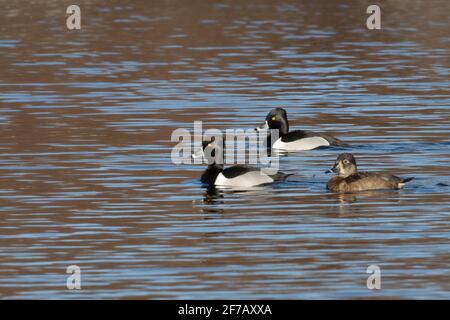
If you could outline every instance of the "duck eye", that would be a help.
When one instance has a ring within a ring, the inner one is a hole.
[[[271,119],[271,120],[275,121],[273,120],[276,120],[276,116],[272,116]]]
[[[344,160],[343,163],[347,165],[347,164],[351,163],[347,160]]]

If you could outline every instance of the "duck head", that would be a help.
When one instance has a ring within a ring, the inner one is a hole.
[[[287,118],[287,112],[282,108],[275,108],[270,111],[266,117],[265,122],[264,124],[260,126],[255,128],[256,131],[271,129],[278,129],[280,134],[280,135],[284,135],[288,133],[289,131],[289,124]]]
[[[329,170],[326,172],[331,172],[335,173],[339,176],[344,178],[349,176],[357,172],[357,166],[356,161],[353,155],[349,153],[343,153],[338,156],[333,167]]]

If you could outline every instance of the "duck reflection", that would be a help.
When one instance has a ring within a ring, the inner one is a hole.
[[[373,190],[369,191],[365,191],[354,193],[342,193],[330,195],[337,200],[338,204],[337,208],[338,210],[337,214],[340,216],[357,215],[367,215],[367,212],[371,211],[367,209],[375,203],[379,203],[382,202],[390,205],[397,204],[401,201],[400,192],[394,192],[387,190]]]
[[[224,199],[223,191],[219,189],[214,186],[208,186],[205,191],[203,195],[203,204],[209,205],[213,205],[222,204],[224,203],[223,199]]]
[[[270,196],[273,195],[270,191],[270,186],[263,186],[245,187],[247,188],[239,187],[229,187],[207,186],[203,194],[202,203],[202,211],[205,213],[211,214],[211,213],[215,214],[219,213],[222,214],[226,211],[223,208],[225,204],[225,199],[227,195],[231,197],[234,195],[257,196],[257,198],[266,199]]]

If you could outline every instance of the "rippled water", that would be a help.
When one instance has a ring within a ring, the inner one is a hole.
[[[82,11],[82,31],[65,30],[65,5],[62,1],[0,1],[0,196],[0,298],[440,298],[450,298],[450,202],[449,198],[450,114],[449,70],[450,26],[448,1],[387,1],[382,3],[382,31],[370,31],[365,28],[367,1],[312,1],[191,1],[78,1]],[[287,109],[292,127],[332,133],[353,146],[294,153],[280,159],[281,170],[295,174],[285,182],[247,192],[208,194],[198,181],[204,166],[171,164],[171,132],[177,128],[193,129],[193,120],[203,120],[204,128],[251,128],[261,123],[269,109],[280,105]],[[338,153],[345,151],[356,154],[361,169],[384,171],[415,179],[401,191],[337,195],[325,191],[326,173]],[[366,289],[366,268],[374,263],[382,269],[382,289],[373,291]],[[66,290],[67,265],[79,265],[82,273],[82,290]]]

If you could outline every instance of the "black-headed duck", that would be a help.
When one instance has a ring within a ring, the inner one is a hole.
[[[285,151],[295,151],[310,150],[325,146],[337,146],[342,147],[347,146],[347,144],[338,139],[326,134],[300,130],[289,131],[289,123],[287,117],[287,112],[282,108],[275,108],[270,111],[267,116],[264,124],[260,127],[254,129],[258,131],[266,129],[278,129],[280,137],[273,143],[272,148]]]
[[[193,159],[202,156],[206,158],[208,163],[208,167],[202,175],[200,179],[202,183],[210,186],[233,187],[242,187],[244,188],[268,184],[286,179],[288,175],[280,172],[273,174],[267,174],[259,168],[242,165],[237,165],[230,167],[224,169],[223,160],[223,155],[224,143],[223,139],[213,140],[207,141],[203,141],[202,145],[202,149],[192,155]],[[216,158],[222,160],[216,162]]]

